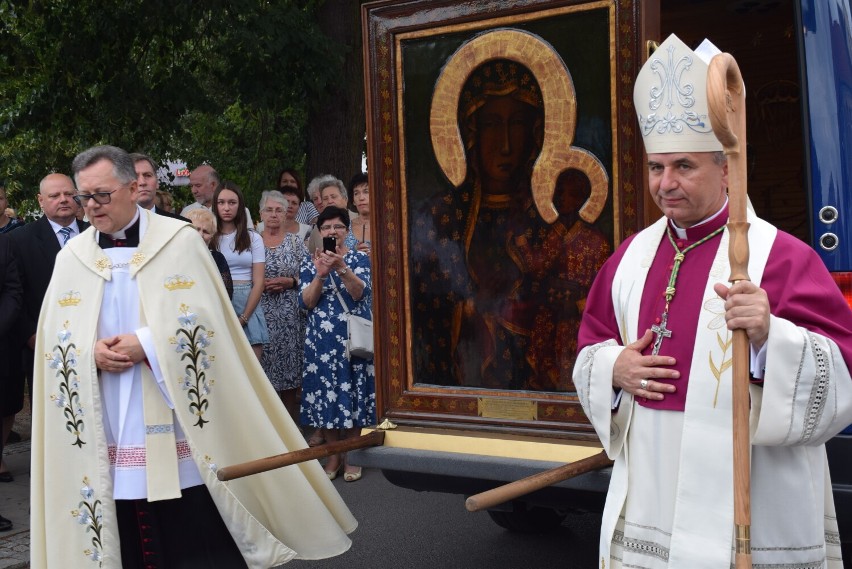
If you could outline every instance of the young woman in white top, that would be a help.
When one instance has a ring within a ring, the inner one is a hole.
[[[264,287],[265,251],[262,237],[253,230],[249,230],[244,197],[239,187],[231,181],[224,181],[213,195],[213,212],[217,220],[217,231],[210,243],[211,248],[222,253],[226,260],[230,269],[234,287],[232,302],[234,308],[257,357],[261,357],[263,344],[268,343],[268,333],[263,311],[259,304]]]

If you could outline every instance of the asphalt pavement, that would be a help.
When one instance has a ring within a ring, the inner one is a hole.
[[[386,481],[380,471],[365,469],[363,478],[359,482],[347,483],[340,477],[333,482],[359,522],[359,526],[351,536],[353,544],[349,551],[336,558],[319,561],[294,561],[287,565],[295,569],[380,569],[402,567],[409,569],[466,569],[483,566],[493,569],[540,568],[579,569],[597,566],[596,554],[601,515],[589,514],[572,515],[554,532],[542,535],[527,535],[511,533],[495,525],[486,513],[468,513],[464,507],[464,498],[458,495],[423,493],[397,488]],[[0,483],[0,513],[15,525],[11,531],[0,533],[0,569],[29,568],[29,513],[30,429],[28,413],[17,417],[15,430],[24,437],[21,442],[8,445],[4,452],[6,462],[15,479],[13,483]]]

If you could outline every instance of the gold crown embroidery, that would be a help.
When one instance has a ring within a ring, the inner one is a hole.
[[[177,274],[169,277],[165,280],[164,285],[168,290],[173,291],[181,289],[189,289],[193,287],[195,283],[195,281],[189,277]]]
[[[81,301],[81,296],[80,292],[71,290],[63,294],[58,301],[59,305],[64,308],[79,305]]]

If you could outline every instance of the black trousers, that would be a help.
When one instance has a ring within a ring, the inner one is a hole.
[[[246,567],[245,562],[223,521],[206,487],[202,485],[182,490],[182,497],[178,499],[149,502],[145,499],[135,500],[116,500],[116,504],[123,569],[237,569]]]

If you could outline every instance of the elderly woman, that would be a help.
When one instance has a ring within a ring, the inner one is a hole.
[[[322,208],[333,206],[343,209],[347,209],[348,203],[348,195],[345,187],[342,181],[335,177],[330,175],[322,175],[312,180],[309,186],[309,194],[312,189],[316,190],[321,200],[321,204]],[[310,236],[308,243],[308,249],[311,254],[315,253],[322,245],[322,237],[316,227]],[[350,228],[345,240],[348,248],[353,249],[357,246],[357,241]],[[350,219],[353,223],[358,217],[358,214],[351,211],[347,210]]]
[[[321,187],[320,183],[327,178],[334,178],[331,176],[325,175],[321,175],[312,179],[307,188],[306,192],[307,196],[305,201],[311,203],[317,212],[317,215],[322,212],[324,206],[322,200],[321,194],[320,193]],[[311,224],[316,224],[316,216],[312,220],[308,220]]]
[[[213,213],[205,208],[188,211],[187,217],[203,239],[209,250],[212,238],[215,233],[217,228],[216,219]],[[230,270],[228,266],[227,261],[222,253],[211,249],[211,255],[222,277],[222,279],[228,293],[229,298],[233,298],[233,283]]]
[[[260,212],[264,227],[262,235],[266,255],[264,289],[260,303],[266,319],[269,339],[269,343],[264,346],[261,358],[261,364],[272,384],[294,421],[298,423],[298,407],[297,392],[302,380],[305,336],[305,320],[299,306],[298,294],[300,265],[305,254],[304,235],[311,228],[294,221],[299,199],[290,189],[283,193],[275,190],[263,192],[260,202]]]
[[[369,258],[365,254],[348,248],[344,242],[349,230],[350,221],[348,210],[328,205],[319,216],[317,223],[323,237],[336,237],[336,250],[320,251],[303,259],[301,273],[301,301],[308,314],[305,347],[305,366],[302,385],[301,422],[319,428],[326,441],[333,442],[343,437],[356,436],[360,427],[375,424],[375,386],[373,361],[346,355],[347,321],[343,316],[347,311],[371,320],[368,302],[371,294]],[[342,455],[332,455],[324,468],[330,479],[334,479],[343,466],[345,481],[350,482],[361,478],[360,468],[347,465]]]

